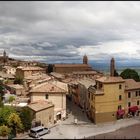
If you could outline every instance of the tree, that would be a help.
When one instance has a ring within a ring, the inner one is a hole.
[[[17,132],[19,132],[23,131],[23,125],[19,116],[17,113],[11,113],[8,118],[8,124],[11,128],[13,132],[15,135],[16,137]]]
[[[140,81],[138,73],[134,70],[132,69],[126,69],[122,72],[121,72],[120,76],[124,79],[134,79],[136,81]]]
[[[8,136],[8,135],[10,132],[10,130],[7,126],[3,125],[1,126],[0,127],[0,136],[4,136],[2,137]]]
[[[20,117],[23,124],[24,130],[26,131],[30,129],[31,128],[31,124],[33,119],[31,112],[31,111],[28,107],[24,107],[20,109],[19,114]]]
[[[54,72],[53,71],[53,64],[49,64],[48,67],[48,73]]]
[[[2,97],[0,97],[0,108],[4,106],[2,99]]]
[[[15,99],[15,97],[14,96],[10,96],[8,100],[9,102],[10,103],[14,101]]]
[[[0,125],[4,125],[2,124],[7,125],[8,123],[7,122],[8,118],[11,113],[15,113],[16,112],[15,108],[14,108],[10,106],[5,106],[1,108],[0,109]]]
[[[114,73],[115,78],[116,77],[120,75],[118,73],[115,68]]]
[[[23,84],[23,78],[19,77],[16,77],[14,81],[14,84]]]

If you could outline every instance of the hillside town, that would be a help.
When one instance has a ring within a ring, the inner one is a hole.
[[[115,60],[113,57],[110,62],[110,75],[106,75],[100,71],[93,69],[88,62],[88,58],[85,54],[83,57],[83,62],[80,64],[44,64],[37,62],[24,61],[20,61],[9,58],[5,51],[1,57],[1,61],[0,82],[2,88],[1,93],[1,101],[4,106],[8,106],[16,108],[23,108],[27,107],[31,114],[32,118],[30,128],[33,128],[39,126],[43,126],[47,128],[52,128],[63,123],[68,120],[74,108],[77,113],[79,109],[82,113],[79,117],[84,116],[89,124],[97,125],[98,124],[102,124],[108,122],[115,122],[119,120],[119,119],[123,120],[130,119],[136,116],[139,116],[140,108],[140,82],[137,82],[133,79],[124,79],[121,77],[115,75],[116,68],[115,67]],[[80,120],[77,116],[74,116],[73,121],[73,125],[79,124]],[[18,137],[20,137],[25,133],[23,132],[15,135]]]

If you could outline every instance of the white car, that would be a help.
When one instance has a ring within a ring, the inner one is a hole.
[[[29,136],[36,138],[38,138],[43,135],[48,134],[50,133],[50,129],[48,128],[46,128],[42,126],[38,126],[38,127],[31,128],[30,131]]]

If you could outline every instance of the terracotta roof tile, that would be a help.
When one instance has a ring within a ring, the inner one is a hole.
[[[37,112],[38,111],[49,108],[49,107],[53,107],[54,105],[52,103],[45,101],[35,101],[37,102],[30,103],[28,106],[28,107]]]
[[[135,80],[131,79],[125,79],[125,89],[128,90],[136,89],[140,89],[140,82],[136,82]]]
[[[40,84],[34,87],[30,90],[30,94],[32,92],[43,92],[47,93],[45,92],[52,93],[58,93],[56,92],[61,93],[59,92],[65,93],[66,91],[60,88],[53,84],[46,82],[41,84]]]
[[[87,64],[54,64],[55,67],[91,67]]]
[[[125,82],[124,78],[123,80],[122,77],[114,77],[108,76],[105,76],[101,77],[95,80],[103,83],[114,83],[121,82]]]
[[[20,69],[25,70],[23,71],[30,70],[45,70],[43,68],[39,67],[17,67]]]

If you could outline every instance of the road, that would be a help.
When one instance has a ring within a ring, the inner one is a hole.
[[[125,128],[120,128],[122,129],[117,130],[114,132],[112,132],[108,133],[95,136],[89,137],[87,138],[90,139],[140,139],[140,124],[135,124],[137,125],[133,125]]]
[[[130,133],[133,129],[132,127],[132,129],[128,127],[128,131],[127,129],[122,131],[123,130],[118,130],[118,129],[136,124],[140,124],[140,117],[131,118],[122,120],[120,120],[113,122],[105,123],[96,125],[90,122],[87,117],[85,113],[76,105],[72,102],[68,100],[67,101],[67,109],[71,110],[67,120],[62,121],[58,122],[56,127],[51,128],[51,133],[49,134],[47,134],[39,138],[48,139],[73,139],[90,138],[94,138],[94,136],[97,138],[103,137],[104,139],[104,134],[103,136],[104,133],[106,138],[107,136],[112,137],[114,140],[114,136],[118,134],[123,137],[128,134],[130,134],[128,137],[132,136],[134,137],[135,135],[139,136],[139,132],[138,131],[134,131],[137,133],[132,135],[129,133],[130,130]],[[74,123],[74,118],[78,118],[78,122],[76,126]],[[30,137],[26,135],[25,139],[30,139]],[[105,133],[109,133],[107,132],[111,132],[113,133],[105,134]],[[113,132],[114,130],[116,132]],[[103,135],[99,135],[100,134],[101,134]],[[23,140],[23,137],[22,138]]]

